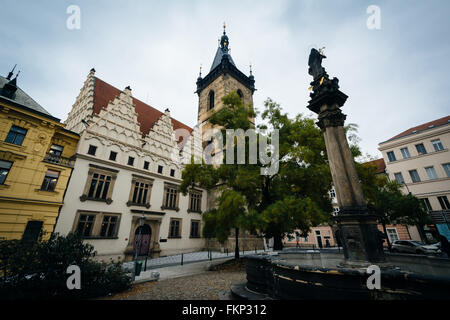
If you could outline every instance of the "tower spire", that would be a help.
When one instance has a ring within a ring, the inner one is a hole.
[[[224,53],[228,53],[229,49],[228,47],[229,43],[229,39],[227,35],[226,34],[226,25],[224,21],[223,27],[224,29],[223,34],[220,41],[220,46],[221,48]]]
[[[16,63],[15,65],[12,70],[11,70],[6,78],[9,80],[11,80],[11,78],[17,65]]]

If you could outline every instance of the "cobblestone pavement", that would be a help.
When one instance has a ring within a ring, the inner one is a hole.
[[[246,274],[244,270],[231,270],[227,271],[205,271],[204,273],[195,275],[144,283],[135,285],[131,290],[105,298],[108,300],[218,300],[220,295],[225,291],[229,289],[231,285],[241,283],[246,281]]]

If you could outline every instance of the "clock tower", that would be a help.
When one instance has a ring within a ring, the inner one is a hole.
[[[246,75],[237,68],[230,54],[229,41],[224,25],[224,30],[211,67],[209,73],[202,79],[201,72],[197,80],[197,93],[199,97],[198,118],[198,123],[202,131],[202,135],[213,126],[209,122],[212,113],[221,109],[224,107],[222,100],[223,97],[234,91],[238,93],[245,105],[253,105],[253,94],[255,90],[255,81],[250,68],[250,76]],[[251,120],[254,125],[254,119],[251,119]]]

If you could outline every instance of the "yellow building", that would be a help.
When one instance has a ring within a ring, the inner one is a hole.
[[[41,230],[46,232],[44,238],[48,238],[53,231],[73,167],[73,161],[70,159],[75,153],[79,137],[76,133],[66,130],[60,120],[51,115],[22,90],[16,86],[17,77],[10,79],[14,73],[10,72],[7,78],[0,76],[0,239],[19,239],[36,240]]]

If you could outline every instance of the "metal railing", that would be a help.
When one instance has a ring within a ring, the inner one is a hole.
[[[68,167],[73,168],[74,166],[74,160],[71,158],[67,158],[57,155],[51,153],[47,153],[44,157],[43,161],[46,162],[59,165]]]

